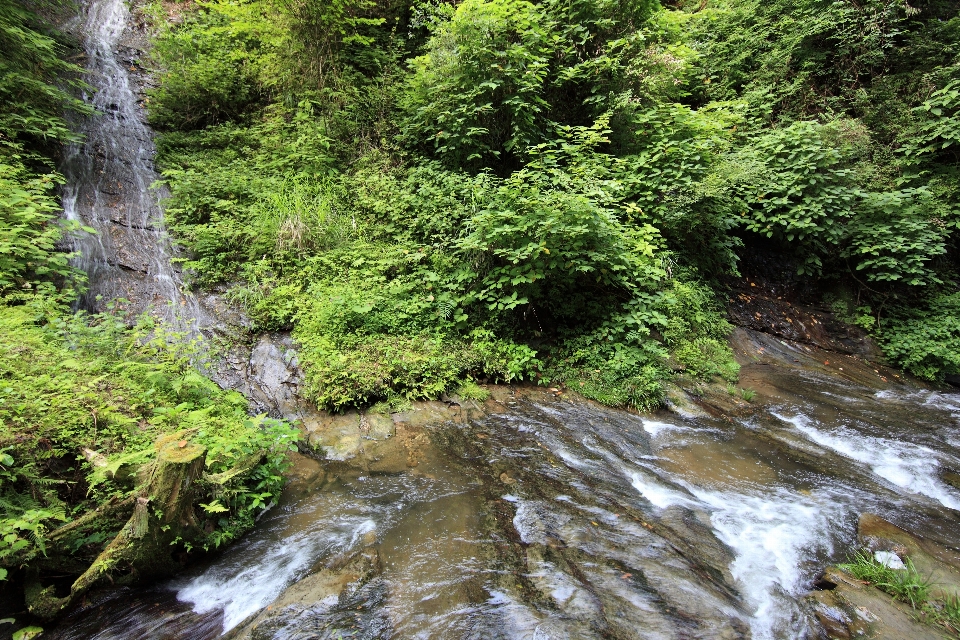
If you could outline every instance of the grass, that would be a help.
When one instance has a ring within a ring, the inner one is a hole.
[[[742,388],[738,390],[734,385],[728,384],[725,391],[731,396],[739,395],[741,399],[747,402],[751,402],[756,395],[756,391],[750,389]]]
[[[917,618],[931,624],[942,626],[954,636],[960,638],[960,599],[953,597],[943,599],[931,598],[931,580],[919,573],[909,558],[903,560],[906,568],[898,570],[890,568],[880,562],[867,550],[860,550],[853,555],[848,563],[838,565],[838,568],[851,574],[858,579],[869,583],[900,601],[908,604],[918,613]]]
[[[471,380],[465,380],[457,391],[457,395],[466,400],[474,400],[482,402],[488,399],[491,393]]]
[[[921,575],[915,568],[909,558],[905,560],[906,568],[900,570],[892,569],[876,560],[868,550],[860,550],[854,554],[849,563],[839,565],[839,568],[850,573],[860,580],[868,582],[891,595],[898,600],[908,603],[915,609],[919,609],[929,601],[931,585],[929,580]]]

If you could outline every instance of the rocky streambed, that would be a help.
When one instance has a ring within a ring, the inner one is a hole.
[[[46,638],[692,638],[943,637],[942,629],[918,622],[909,607],[831,567],[863,546],[909,557],[943,594],[955,594],[960,574],[960,492],[951,485],[960,466],[960,397],[912,386],[862,359],[739,329],[733,339],[743,367],[741,386],[757,392],[751,402],[723,387],[684,382],[671,392],[671,410],[648,416],[598,406],[561,389],[492,387],[486,402],[449,398],[390,415],[350,413],[331,417],[296,402],[296,355],[279,339],[271,342],[279,355],[239,366],[273,373],[257,378],[259,393],[302,424],[307,442],[281,503],[264,514],[254,532],[216,558],[170,582],[140,590],[123,589],[92,596]],[[253,351],[273,352],[265,341]]]

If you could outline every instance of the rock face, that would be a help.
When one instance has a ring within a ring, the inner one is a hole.
[[[831,566],[825,573],[820,583],[824,588],[809,595],[812,610],[822,627],[822,637],[834,639],[864,638],[874,640],[940,640],[944,635],[933,627],[918,622],[914,619],[915,613],[908,605],[894,601],[890,596],[869,585],[865,585],[850,575]]]
[[[254,402],[264,408],[270,413],[286,417],[299,415],[301,400],[296,396],[303,379],[299,366],[294,343],[289,334],[266,334],[261,336],[251,351],[244,378],[246,395]]]
[[[817,584],[819,589],[808,596],[809,603],[827,638],[867,638],[878,640],[944,638],[944,633],[936,627],[918,621],[917,612],[907,604],[895,601],[891,596],[835,567],[829,567]],[[865,513],[860,516],[858,527],[858,540],[861,546],[873,552],[889,552],[902,559],[909,559],[920,574],[931,582],[931,596],[935,598],[956,598],[960,593],[960,557],[956,552],[915,536],[876,515]]]

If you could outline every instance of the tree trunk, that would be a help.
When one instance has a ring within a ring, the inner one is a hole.
[[[136,495],[136,503],[131,517],[114,539],[90,566],[73,584],[69,596],[57,598],[52,587],[43,588],[35,575],[26,589],[28,609],[36,616],[48,619],[53,618],[80,596],[104,581],[115,582],[115,576],[119,573],[119,581],[130,581],[143,577],[159,577],[173,573],[177,566],[171,555],[172,545],[178,540],[188,540],[196,534],[198,526],[193,507],[193,484],[203,470],[206,451],[204,447],[187,441],[182,432],[160,437],[156,442],[157,458],[150,466],[148,476]]]

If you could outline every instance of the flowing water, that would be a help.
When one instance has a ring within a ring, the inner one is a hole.
[[[483,410],[434,417],[415,427],[399,414],[394,445],[405,462],[383,466],[384,450],[344,462],[303,460],[282,504],[266,514],[250,535],[215,559],[170,582],[146,590],[106,593],[71,615],[51,637],[62,638],[285,638],[815,638],[817,624],[803,598],[825,566],[856,550],[856,524],[860,513],[871,512],[954,549],[960,547],[960,493],[941,478],[960,467],[960,398],[901,385],[870,384],[792,363],[793,347],[780,347],[783,353],[744,367],[744,378],[760,390],[753,405],[710,413],[635,415],[540,390],[497,389]],[[348,577],[340,567],[352,562]]]
[[[176,254],[165,228],[160,200],[166,195],[164,189],[152,187],[159,177],[153,167],[154,147],[151,129],[145,124],[138,94],[136,50],[126,45],[130,32],[129,8],[124,0],[90,0],[83,3],[80,15],[67,25],[84,42],[86,79],[92,90],[83,97],[97,112],[74,124],[85,140],[66,149],[61,169],[66,181],[61,194],[65,217],[95,231],[73,233],[69,243],[77,255],[72,262],[89,275],[89,288],[80,305],[98,311],[111,301],[125,300],[120,307],[136,313],[147,309],[181,329],[203,316],[195,298],[182,292],[182,282],[170,259]]]
[[[869,511],[950,548],[960,548],[960,493],[945,480],[960,470],[960,402],[956,396],[898,384],[854,359],[844,360],[844,369],[821,367],[822,353],[741,331],[737,350],[745,365],[742,384],[759,391],[753,406],[716,392],[673,411],[640,417],[543,390],[498,389],[482,409],[441,405],[395,416],[396,435],[347,461],[300,459],[281,504],[264,514],[252,534],[171,582],[138,589],[126,588],[92,594],[44,638],[464,638],[793,638],[815,636],[818,626],[803,598],[823,568],[855,550],[857,516]],[[77,263],[91,275],[87,306],[126,297],[135,311],[150,305],[175,323],[204,317],[194,298],[183,294],[159,205],[151,132],[144,124],[123,43],[129,15],[123,0],[91,0],[74,26],[84,35],[92,103],[101,114],[79,123],[87,142],[70,148],[63,164],[65,215],[99,231],[76,237]]]

